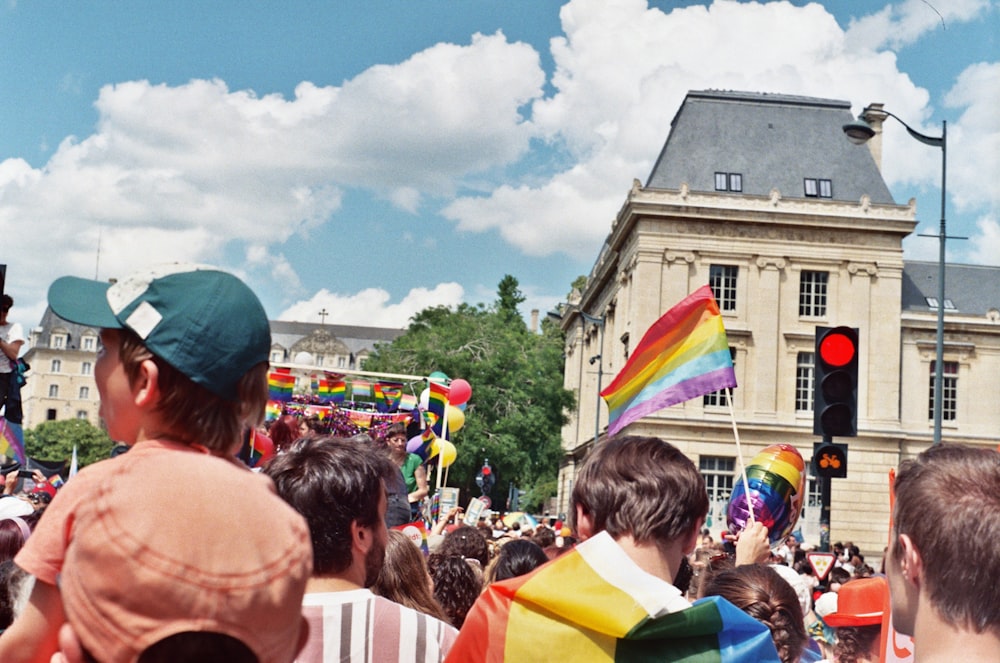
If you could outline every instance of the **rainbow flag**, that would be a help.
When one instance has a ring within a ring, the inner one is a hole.
[[[445,413],[448,402],[448,396],[449,390],[446,386],[434,381],[429,381],[428,413],[434,415],[433,426],[433,431],[438,436],[443,436],[443,428],[445,421]]]
[[[266,403],[265,412],[265,417],[266,421],[272,421],[280,417],[283,411],[283,402],[270,400]]]
[[[285,402],[291,400],[292,394],[294,388],[295,380],[289,369],[276,369],[268,374],[269,400]]]
[[[352,380],[352,398],[356,399],[360,396],[371,398],[371,382],[360,380]]]
[[[412,394],[402,394],[398,408],[400,410],[411,411],[416,408],[418,404],[418,400],[416,396]]]
[[[672,661],[726,663],[748,661],[775,662],[779,660],[768,628],[720,597],[708,597],[691,606],[674,587],[640,569],[605,531],[529,574],[490,585],[473,606],[446,661],[537,661],[539,643],[545,643],[545,660],[575,662],[621,662]]]
[[[374,386],[376,407],[379,412],[387,413],[398,409],[402,394],[403,385],[398,383],[386,382],[376,382]]]
[[[721,314],[710,287],[706,285],[698,289],[656,321],[645,334],[622,369],[609,386],[600,393],[610,409],[608,436],[613,435],[625,426],[661,409],[719,389],[737,386],[730,352]]]
[[[329,401],[335,403],[341,403],[345,400],[346,392],[346,383],[343,379],[334,381],[330,385],[330,390]]]
[[[24,439],[22,426],[20,424],[11,422],[4,417],[0,417],[0,453],[9,457],[12,456],[18,460],[22,465],[27,463],[27,458],[24,447]]]

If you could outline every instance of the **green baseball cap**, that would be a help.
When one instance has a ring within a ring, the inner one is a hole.
[[[138,335],[150,351],[196,383],[227,400],[234,401],[238,398],[237,384],[245,373],[259,363],[268,361],[271,341],[268,319],[260,301],[248,286],[235,276],[206,265],[173,264],[135,273],[114,283],[71,277],[61,277],[52,284],[48,293],[49,306],[57,316],[71,322],[88,326],[112,329],[129,329]]]

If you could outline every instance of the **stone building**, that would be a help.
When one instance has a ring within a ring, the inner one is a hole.
[[[831,540],[850,540],[877,558],[888,540],[888,471],[931,444],[936,315],[937,264],[903,261],[902,240],[917,227],[915,203],[896,204],[880,174],[880,132],[867,148],[849,143],[841,127],[853,119],[849,102],[770,94],[703,91],[689,93],[672,121],[670,133],[645,185],[634,181],[584,286],[565,306],[561,323],[566,333],[565,387],[577,393],[579,408],[563,431],[564,455],[559,474],[559,511],[566,511],[577,470],[591,447],[605,435],[608,409],[598,397],[598,381],[607,387],[652,322],[698,287],[710,283],[722,312],[738,381],[732,405],[746,463],[767,444],[793,444],[809,463],[814,443],[812,401],[815,327],[844,325],[859,328],[858,437],[848,439],[849,477],[832,480]],[[995,446],[1000,438],[1000,417],[994,408],[980,408],[978,395],[1000,392],[1000,268],[948,265],[943,440]],[[713,393],[662,410],[624,428],[624,434],[657,435],[674,443],[700,466],[713,500],[710,526],[714,534],[725,528],[725,508],[738,464],[727,394]],[[810,480],[801,524],[807,542],[819,542],[818,482]],[[882,117],[869,118],[878,132]]]
[[[94,381],[93,372],[98,345],[98,330],[64,321],[47,308],[39,325],[31,331],[25,359],[31,366],[27,383],[22,391],[24,406],[24,429],[31,428],[44,421],[74,418],[86,419],[95,425],[99,425],[98,415],[99,397]],[[364,361],[378,343],[389,343],[405,331],[400,329],[279,321],[271,321],[272,343],[270,357],[272,363],[309,365],[332,371],[339,369],[361,369]]]

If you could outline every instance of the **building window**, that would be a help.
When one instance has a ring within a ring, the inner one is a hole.
[[[814,507],[822,507],[822,484],[819,478],[810,474],[807,478],[806,497],[803,506]]]
[[[87,351],[94,351],[96,347],[96,339],[92,336],[87,336],[82,338],[82,350]]]
[[[84,420],[88,419],[88,412],[85,410],[78,410],[76,414],[76,418],[80,420]]]
[[[729,457],[702,456],[699,460],[699,470],[705,482],[710,502],[728,502],[733,487],[735,458]]]
[[[828,272],[803,270],[800,274],[799,309],[799,315],[805,317],[821,317],[826,315],[827,299]]]
[[[317,354],[315,357],[315,364],[322,367],[325,363],[325,355],[321,354]]]
[[[346,357],[342,356],[338,356],[337,359],[337,367],[342,368],[346,367]]]
[[[743,188],[742,183],[742,174],[738,173],[715,172],[715,190],[719,191],[742,192]]]
[[[929,308],[936,310],[938,307],[938,297],[926,297],[925,299]],[[944,309],[949,310],[957,310],[953,302],[950,298],[945,298],[944,303]]]
[[[59,389],[58,385],[53,384],[49,385],[48,394],[48,398],[58,398],[59,394]]]
[[[279,362],[283,361],[284,357],[284,352],[281,350],[272,350],[270,357],[270,362]]]
[[[79,400],[85,400],[89,399],[89,386],[81,386],[79,389]]]
[[[736,290],[738,267],[725,265],[710,265],[709,284],[721,311],[736,311]]]
[[[832,181],[827,179],[804,178],[804,195],[808,197],[832,198]]]
[[[943,365],[942,400],[942,421],[955,421],[957,413],[957,394],[958,362],[950,361],[945,361]],[[930,374],[929,419],[933,420],[934,414],[934,396],[936,376],[936,361],[931,361],[930,366]]]
[[[56,420],[57,412],[55,408],[49,408],[46,412],[46,421],[52,421]]]
[[[54,349],[63,349],[66,344],[66,336],[63,334],[53,334],[50,339],[51,341],[51,347]]]
[[[716,391],[703,395],[703,407],[728,407],[729,404],[728,389],[721,389]],[[729,349],[731,358],[735,364],[735,349],[731,347]]]
[[[92,371],[92,362],[83,362],[81,366],[81,375],[91,375]]]
[[[815,365],[814,360],[814,353],[810,352],[799,352],[797,355],[796,376],[795,397],[795,410],[798,412],[807,412],[812,411],[813,405]]]
[[[56,373],[61,371],[61,359],[53,359],[51,362],[51,372]]]

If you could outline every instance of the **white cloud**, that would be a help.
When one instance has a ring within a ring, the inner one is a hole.
[[[973,20],[989,9],[991,0],[905,0],[896,4],[887,5],[877,12],[851,21],[847,34],[847,42],[850,49],[875,49],[889,48],[896,49],[913,44],[928,32],[947,29],[949,23]]]
[[[977,230],[974,236],[968,238],[971,249],[969,254],[972,262],[976,264],[986,264],[995,265],[1000,254],[1000,216],[994,214],[993,216],[985,216],[978,219],[976,226]]]
[[[958,210],[967,210],[985,206],[992,210],[995,217],[1000,208],[1000,111],[1000,62],[973,64],[962,72],[945,98],[945,106],[964,110],[956,123],[949,123],[948,140],[949,159],[948,168],[948,192]]]
[[[390,294],[381,288],[368,288],[354,294],[333,293],[324,288],[307,300],[298,302],[283,311],[277,319],[311,322],[320,322],[319,311],[326,310],[329,315],[326,319],[327,323],[382,327],[405,328],[412,316],[428,307],[439,306],[455,307],[461,303],[464,295],[463,287],[453,282],[439,284],[432,289],[414,288],[397,303],[392,303]]]

